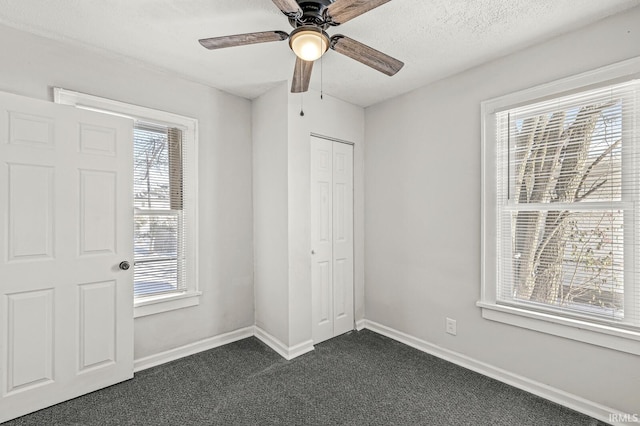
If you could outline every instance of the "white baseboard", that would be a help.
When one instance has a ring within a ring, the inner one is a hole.
[[[356,322],[356,331],[360,331],[365,328],[366,322],[366,320],[362,319],[357,321]]]
[[[289,347],[276,338],[259,327],[255,325],[254,330],[254,336],[260,340],[288,361],[296,357],[313,350],[314,349],[312,339],[291,347]]]
[[[254,328],[254,336],[264,343],[276,352],[281,356],[286,359],[288,354],[288,347],[278,339],[273,336],[256,325]]]
[[[136,372],[175,360],[207,350],[250,337],[254,335],[254,327],[251,326],[191,343],[180,347],[139,359],[134,360],[134,372]]]
[[[254,336],[260,340],[284,358],[290,360],[308,352],[314,350],[313,341],[310,340],[291,347],[286,346],[279,340],[257,326],[251,326],[220,335],[208,338],[160,353],[134,360],[134,372],[137,372],[191,355],[221,346],[250,337]]]
[[[610,424],[610,415],[619,415],[619,411],[541,383],[493,366],[456,352],[441,347],[399,331],[383,325],[367,320],[362,320],[362,327],[370,330],[417,349],[481,374],[536,395]],[[360,323],[357,328],[360,330]]]
[[[304,354],[314,350],[313,340],[309,340],[296,345],[289,348],[289,355],[286,359],[290,360]]]

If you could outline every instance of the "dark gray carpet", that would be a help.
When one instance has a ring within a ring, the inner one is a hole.
[[[288,362],[255,338],[250,338],[137,373],[134,379],[8,422],[6,426],[31,425],[263,425],[520,425],[603,425],[596,420],[507,385],[416,350],[370,331],[363,331],[350,333],[317,345],[316,350]]]

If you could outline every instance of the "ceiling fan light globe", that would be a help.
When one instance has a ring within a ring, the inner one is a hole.
[[[290,46],[294,53],[301,59],[305,61],[314,61],[318,59],[327,51],[329,44],[328,36],[323,32],[319,31],[316,29],[301,29],[291,34],[290,39]]]

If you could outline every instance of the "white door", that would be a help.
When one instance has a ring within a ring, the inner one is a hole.
[[[353,309],[353,146],[320,138],[311,137],[311,245],[312,267],[312,336],[315,344],[353,329],[354,316]]]
[[[132,121],[5,93],[0,93],[0,413],[1,422],[128,379],[133,376],[133,337],[132,270],[120,270],[119,262],[133,259],[132,188]]]

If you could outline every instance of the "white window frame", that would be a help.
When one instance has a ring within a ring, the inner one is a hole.
[[[497,247],[498,224],[497,217],[498,212],[497,199],[498,144],[496,134],[496,113],[505,110],[532,103],[580,92],[586,90],[640,78],[640,56],[618,63],[546,84],[482,102],[481,107],[482,170],[481,175],[482,198],[481,223],[481,297],[476,306],[481,308],[483,318],[503,323],[633,354],[640,355],[640,332],[623,328],[563,316],[559,314],[534,311],[496,303],[499,277]]]
[[[198,287],[198,218],[197,211],[198,177],[197,162],[198,132],[198,123],[196,119],[158,110],[91,95],[59,88],[54,88],[54,102],[58,103],[129,118],[135,121],[151,122],[166,126],[179,128],[185,136],[185,141],[188,145],[184,156],[185,166],[190,172],[185,174],[184,189],[183,187],[186,226],[184,239],[186,243],[185,247],[186,269],[188,279],[186,283],[186,291],[149,297],[139,300],[134,300],[134,318],[145,316],[198,305],[202,294]]]

